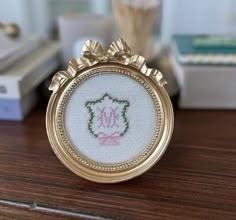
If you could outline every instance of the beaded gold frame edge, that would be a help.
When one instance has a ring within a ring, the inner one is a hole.
[[[71,170],[78,175],[93,181],[98,182],[110,183],[123,181],[134,177],[141,174],[155,164],[160,158],[164,152],[170,140],[173,128],[173,112],[169,98],[163,86],[166,84],[162,74],[157,70],[147,68],[143,57],[136,55],[132,55],[124,40],[120,39],[116,42],[111,44],[110,48],[106,52],[97,41],[87,41],[83,48],[81,58],[71,60],[67,71],[61,71],[55,74],[49,89],[53,91],[47,110],[46,123],[49,140],[54,151],[60,160]],[[114,164],[104,164],[89,160],[75,150],[69,141],[64,126],[64,108],[70,96],[74,89],[87,79],[101,73],[105,74],[111,72],[127,75],[142,84],[151,96],[155,106],[158,117],[162,121],[157,123],[157,127],[153,139],[141,154],[134,158],[124,163]],[[149,159],[156,154],[156,158]]]

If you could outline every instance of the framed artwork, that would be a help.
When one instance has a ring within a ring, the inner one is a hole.
[[[53,78],[50,88],[53,92],[48,105],[46,120],[47,134],[53,150],[63,164],[76,174],[91,181],[106,183],[112,183],[124,181],[135,177],[143,173],[153,166],[161,157],[166,150],[172,134],[174,118],[170,100],[164,86],[166,82],[160,72],[146,67],[144,58],[138,55],[133,55],[124,40],[120,39],[111,44],[108,50],[104,50],[98,41],[86,41],[80,58],[71,60],[67,71],[59,71]]]

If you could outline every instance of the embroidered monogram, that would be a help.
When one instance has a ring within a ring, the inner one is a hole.
[[[88,127],[89,132],[98,139],[99,143],[103,145],[107,145],[110,144],[115,145],[119,144],[120,138],[127,132],[128,128],[128,121],[126,117],[126,111],[129,106],[129,102],[126,100],[120,100],[112,98],[109,94],[105,94],[102,98],[94,101],[88,101],[85,105],[88,109],[90,114],[90,118],[89,122]]]

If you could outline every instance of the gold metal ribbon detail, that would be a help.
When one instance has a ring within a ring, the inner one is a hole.
[[[81,57],[73,59],[69,62],[69,66],[67,71],[61,71],[55,74],[50,85],[49,89],[56,93],[61,86],[69,79],[73,78],[83,69],[88,67],[93,66],[99,63],[105,63],[107,62],[112,63],[112,62],[131,66],[139,70],[145,75],[154,77],[157,82],[158,82],[159,86],[163,87],[166,83],[161,72],[155,69],[147,68],[145,58],[141,56],[137,55],[132,55],[130,49],[124,40],[121,37],[119,40],[111,44],[108,50],[105,50],[99,42],[91,40],[86,41],[81,53]]]

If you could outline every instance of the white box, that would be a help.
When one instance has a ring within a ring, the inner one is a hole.
[[[31,91],[23,97],[19,99],[18,98],[6,99],[0,98],[0,120],[1,120],[22,121],[24,118],[32,109],[36,104],[39,98],[35,90]]]
[[[8,68],[1,72],[0,77],[0,98],[11,99],[19,99],[31,91],[37,86],[53,72],[59,65],[59,53],[60,49],[57,42],[48,42],[41,45],[40,47],[21,59],[16,62]]]
[[[105,43],[104,47],[108,47],[112,40],[112,29],[113,31],[112,23],[112,19],[110,16],[94,15],[69,14],[65,16],[60,17],[59,22],[59,28],[61,44],[63,55],[63,63],[67,68],[69,61],[73,58],[73,50],[76,42],[81,39],[94,40],[101,39],[99,40]]]
[[[179,105],[181,108],[202,109],[236,109],[236,66],[212,65],[182,65],[178,63],[174,57],[172,57],[171,60],[180,89],[180,96]]]

